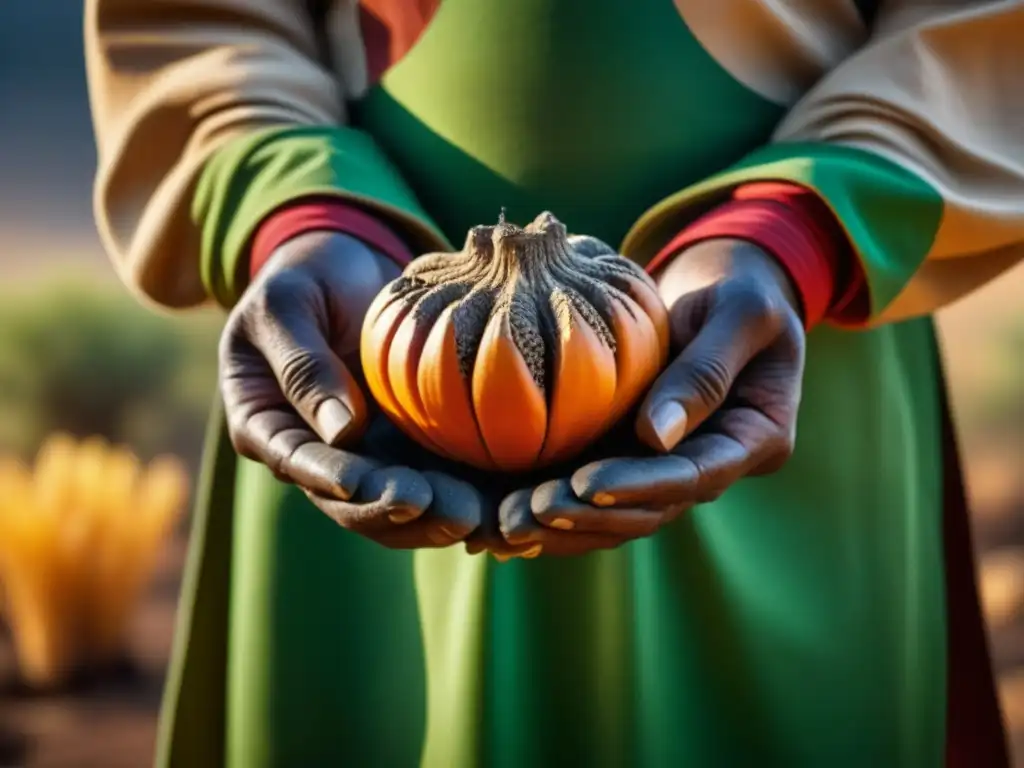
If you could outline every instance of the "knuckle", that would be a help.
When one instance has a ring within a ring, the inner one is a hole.
[[[330,362],[323,353],[313,351],[305,349],[295,349],[285,354],[280,366],[280,375],[283,390],[291,400],[307,398],[316,388],[319,381],[323,378],[325,371],[329,370]]]
[[[692,384],[696,395],[706,407],[711,407],[725,400],[731,386],[731,374],[726,364],[721,358],[714,356],[706,356],[694,360],[691,367],[692,377]]]
[[[690,459],[692,464],[695,478],[694,487],[699,490],[699,498],[704,499],[706,494],[715,492],[717,474],[713,466],[709,465],[709,461],[699,456],[695,456]]]
[[[244,420],[233,416],[229,415],[227,421],[227,428],[229,440],[235,452],[241,456],[250,459],[257,459],[256,453],[253,449],[249,440]]]
[[[768,443],[763,453],[763,459],[756,468],[755,474],[771,474],[785,466],[792,457],[795,449],[795,438],[794,433],[780,430]]]
[[[285,269],[273,275],[262,285],[262,289],[257,295],[255,305],[261,312],[272,317],[278,317],[294,309],[297,302],[308,295],[313,283],[306,275],[299,271],[290,269]]]
[[[222,365],[227,365],[234,357],[247,339],[247,335],[240,310],[236,309],[228,318],[222,330],[218,340],[218,358]]]
[[[769,451],[773,456],[780,457],[787,459],[793,455],[795,449],[796,439],[796,424],[788,420],[779,424],[778,428],[774,430],[769,439],[768,444]]]
[[[730,285],[728,295],[729,301],[745,323],[755,324],[774,333],[782,332],[786,321],[785,302],[779,297],[772,295],[759,281],[751,279],[736,280]]]
[[[710,310],[714,304],[715,294],[713,289],[705,288],[688,295],[683,299],[677,300],[669,306],[669,319],[672,344],[675,349],[683,349],[695,338],[704,324]]]
[[[733,279],[729,286],[729,296],[731,300],[743,305],[751,314],[764,315],[772,314],[774,310],[774,303],[760,281],[749,277]]]

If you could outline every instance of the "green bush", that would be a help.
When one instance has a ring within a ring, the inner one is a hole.
[[[142,306],[119,285],[84,281],[45,282],[26,294],[0,296],[0,448],[30,456],[47,433],[60,429],[79,436],[97,435],[132,445],[143,457],[164,451],[193,452],[214,392],[216,377],[216,342],[222,318],[215,310],[167,317]]]

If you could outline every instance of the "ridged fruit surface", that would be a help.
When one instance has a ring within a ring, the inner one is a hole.
[[[595,238],[568,235],[566,229],[551,213],[543,213],[524,229],[506,222],[472,228],[460,252],[431,254],[419,258],[381,292],[367,313],[362,333],[361,356],[368,387],[386,414],[411,437],[438,454],[481,468],[518,472],[573,457],[623,416],[663,367],[668,353],[668,315],[653,283],[641,268]]]

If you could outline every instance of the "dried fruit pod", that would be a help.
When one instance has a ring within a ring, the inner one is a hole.
[[[500,219],[498,225],[473,227],[461,252],[427,255],[417,260],[379,294],[367,313],[361,340],[362,363],[369,388],[386,414],[411,437],[441,455],[485,469],[524,470],[572,457],[601,435],[628,410],[664,365],[668,350],[668,315],[651,279],[637,266],[594,237],[568,236],[566,229],[551,213],[543,213],[524,229]]]

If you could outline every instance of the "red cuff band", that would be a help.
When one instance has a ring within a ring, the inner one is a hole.
[[[687,227],[648,263],[647,272],[653,272],[682,250],[701,241],[719,238],[743,239],[754,243],[778,260],[790,276],[802,305],[805,326],[809,329],[828,316],[846,316],[854,307],[862,293],[864,280],[858,269],[850,279],[840,281],[840,269],[854,265],[844,234],[827,207],[813,192],[797,185],[771,182],[746,185],[735,190],[731,200],[719,206]],[[837,284],[844,286],[835,302]]]
[[[394,232],[376,218],[355,207],[333,199],[320,200],[306,199],[280,209],[268,217],[259,227],[253,239],[250,251],[250,277],[255,276],[274,252],[288,240],[307,232],[324,230],[344,233],[357,238],[403,267],[412,261],[413,253]]]

